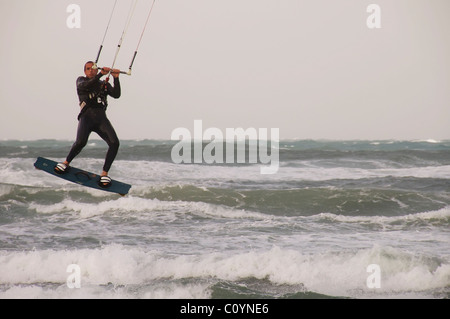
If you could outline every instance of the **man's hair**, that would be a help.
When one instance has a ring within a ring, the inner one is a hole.
[[[93,61],[89,61],[85,63],[84,67],[84,71],[86,71],[86,68],[87,64],[92,63],[90,64],[94,64],[94,62]]]

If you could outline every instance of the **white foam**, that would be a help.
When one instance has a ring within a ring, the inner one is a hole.
[[[55,178],[48,174],[34,168],[34,159],[10,158],[0,158],[0,179],[1,183],[24,186],[37,187],[53,187],[57,186],[60,187],[67,184],[67,182],[59,178]]]
[[[13,191],[14,187],[13,185],[1,184],[0,185],[0,197],[6,195],[10,194]]]
[[[175,257],[164,256],[163,252],[149,251],[117,245],[111,245],[98,249],[87,249],[60,251],[0,252],[0,283],[13,287],[0,293],[0,297],[24,297],[71,296],[114,297],[146,297],[150,298],[169,297],[208,297],[207,278],[231,281],[247,278],[268,279],[274,284],[303,285],[309,291],[331,295],[359,297],[369,294],[396,296],[411,292],[426,295],[428,290],[444,289],[450,285],[450,264],[425,256],[420,256],[388,247],[375,247],[355,251],[327,252],[305,255],[297,251],[278,248],[262,251],[242,251],[234,254],[218,253],[208,253],[200,255],[179,255]],[[81,270],[81,289],[72,293],[65,285],[68,275],[66,269],[69,264],[78,264]],[[381,288],[374,290],[369,288],[366,283],[369,275],[366,268],[371,264],[378,264],[381,269]],[[198,278],[190,284],[181,284],[176,280]],[[104,285],[112,285],[116,290],[105,289]],[[46,287],[44,283],[53,283],[53,288]],[[157,284],[169,280],[169,285]],[[137,291],[137,295],[129,295],[132,290]]]
[[[40,214],[52,214],[69,212],[75,213],[81,218],[88,218],[103,215],[119,215],[123,216],[124,213],[146,213],[150,212],[155,213],[161,212],[168,213],[179,213],[184,214],[188,213],[196,216],[203,217],[229,218],[233,219],[246,218],[261,219],[266,220],[274,217],[265,214],[253,212],[200,202],[170,201],[162,201],[155,199],[149,199],[136,197],[132,196],[123,197],[98,203],[87,203],[66,199],[60,202],[51,205],[45,204],[29,203],[29,209],[34,210]]]
[[[443,221],[444,223],[450,219],[450,205],[441,209],[432,211],[411,214],[398,216],[352,216],[340,215],[328,213],[324,213],[318,214],[311,218],[318,219],[324,219],[346,223],[374,223],[386,226],[392,224],[399,222],[412,222],[416,221],[433,222]]]
[[[425,142],[433,144],[441,143],[441,141],[440,140],[430,139],[425,139],[421,140],[413,141],[414,142]]]
[[[450,178],[450,165],[415,167],[405,167],[399,168],[389,167],[388,163],[377,162],[371,164],[374,168],[347,167],[343,166],[339,167],[322,167],[314,163],[302,162],[300,167],[294,167],[286,166],[282,163],[277,173],[272,175],[263,175],[259,173],[259,166],[255,165],[232,166],[196,165],[178,165],[170,163],[140,161],[136,162],[123,161],[116,165],[122,168],[120,169],[128,173],[119,177],[134,181],[133,184],[141,185],[150,183],[165,184],[175,183],[182,180],[186,183],[197,184],[200,180],[203,184],[208,185],[219,182],[230,181],[236,182],[249,180],[262,183],[269,182],[283,182],[295,180],[300,180],[323,181],[334,179],[354,179],[388,177],[446,178]],[[138,170],[134,169],[137,167],[141,168]]]
[[[231,181],[235,183],[250,181],[255,183],[282,182],[306,180],[315,181],[324,181],[333,179],[354,179],[388,177],[446,178],[450,178],[450,165],[395,168],[387,166],[380,162],[376,163],[375,168],[341,167],[321,167],[314,163],[302,162],[299,167],[290,167],[282,164],[277,174],[261,176],[258,165],[231,166],[227,165],[220,166],[214,165],[178,165],[173,163],[140,161],[121,161],[117,160],[110,173],[113,178],[132,184],[134,188],[147,185],[171,185],[179,183],[181,179],[184,184],[196,185],[206,187],[221,185]],[[0,158],[0,181],[6,184],[36,187],[54,187],[76,189],[74,188],[84,189],[83,187],[52,176],[41,171],[34,169],[33,164],[34,159],[8,158]],[[103,164],[103,159],[84,159],[83,164],[83,169],[99,173]],[[92,190],[85,190],[95,196],[101,196],[103,192]]]

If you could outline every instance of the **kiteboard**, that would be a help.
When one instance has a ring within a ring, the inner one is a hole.
[[[84,186],[99,190],[118,194],[124,196],[130,191],[131,185],[127,184],[114,180],[113,179],[109,187],[104,188],[99,185],[100,175],[99,175],[86,171],[70,166],[67,172],[63,174],[59,174],[54,171],[54,167],[58,164],[56,162],[39,156],[34,164],[35,168],[41,170],[68,181]]]

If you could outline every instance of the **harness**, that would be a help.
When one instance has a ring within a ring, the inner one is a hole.
[[[106,110],[108,105],[107,98],[108,93],[108,89],[107,82],[108,84],[108,79],[102,83],[100,89],[100,90],[88,94],[89,100],[88,106],[89,104],[93,107],[100,107]],[[94,103],[96,104],[98,105],[94,105]]]
[[[105,81],[101,81],[99,88],[92,92],[81,94],[79,92],[80,102],[80,107],[81,109],[77,119],[79,120],[82,114],[89,108],[100,108],[106,111],[108,104],[107,98],[108,92],[108,79]]]

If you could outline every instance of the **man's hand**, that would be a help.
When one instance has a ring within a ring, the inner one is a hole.
[[[103,67],[102,69],[101,67],[101,71],[100,69],[102,75],[107,75],[110,71],[111,69],[107,67]]]
[[[101,70],[102,75],[106,75],[111,72],[111,73],[114,78],[118,78],[120,74],[120,70],[118,69],[112,69],[108,67],[103,67]]]
[[[120,70],[118,69],[113,69],[111,72],[111,73],[114,78],[118,78],[120,74]]]

